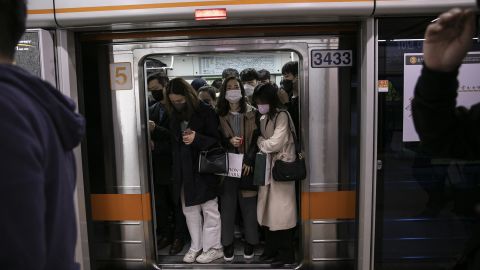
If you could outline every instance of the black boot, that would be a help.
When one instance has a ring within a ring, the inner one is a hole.
[[[270,229],[266,228],[265,229],[265,245],[264,250],[262,254],[259,258],[260,261],[264,263],[270,263],[274,261],[276,254],[277,256],[277,251],[275,239],[272,235],[274,233],[268,230]]]
[[[278,253],[271,265],[272,268],[279,268],[283,267],[287,264],[295,264],[295,254],[293,246],[293,230],[289,229],[290,230],[282,230],[274,232],[274,235],[276,239],[276,243],[278,248]]]

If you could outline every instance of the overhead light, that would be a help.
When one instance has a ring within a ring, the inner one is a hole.
[[[195,12],[195,20],[222,20],[227,19],[227,13],[226,8],[220,8],[216,9],[196,9]]]

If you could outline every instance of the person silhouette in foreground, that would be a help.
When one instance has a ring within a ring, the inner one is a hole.
[[[83,117],[75,112],[75,103],[43,80],[12,64],[17,44],[25,30],[27,9],[25,0],[0,0],[0,75],[0,213],[2,217],[0,223],[0,269],[78,270],[79,266],[74,260],[77,234],[75,217],[74,198],[76,171],[73,150],[79,143],[84,133],[85,123]]]
[[[417,83],[412,104],[414,124],[419,135],[423,149],[434,158],[442,158],[462,160],[467,160],[473,164],[479,164],[480,152],[480,103],[473,105],[469,110],[463,107],[457,107],[456,102],[458,83],[457,76],[463,59],[472,45],[472,41],[475,31],[475,16],[472,10],[463,10],[456,8],[440,15],[438,19],[427,27],[423,49],[424,55],[424,66],[420,77]],[[473,232],[468,240],[462,253],[454,268],[456,270],[467,270],[480,269],[480,250],[479,199],[478,195],[467,207],[474,213]]]

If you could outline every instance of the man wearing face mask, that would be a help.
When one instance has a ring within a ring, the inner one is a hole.
[[[157,229],[158,239],[157,248],[162,249],[171,244],[169,254],[172,255],[179,253],[183,248],[186,238],[187,230],[184,216],[180,207],[175,204],[172,194],[172,162],[170,137],[169,126],[169,119],[166,111],[164,95],[165,87],[168,83],[169,79],[164,73],[158,73],[151,75],[148,79],[148,89],[155,101],[149,108],[149,129],[151,137],[152,160],[156,209]],[[171,216],[176,226],[171,226],[169,220]]]
[[[240,74],[240,78],[243,84],[246,96],[251,100],[251,96],[253,95],[254,90],[258,83],[258,74],[256,70],[252,68],[248,68],[243,70]]]
[[[297,134],[299,130],[299,99],[298,95],[299,91],[298,86],[298,61],[290,61],[285,64],[282,68],[282,72],[283,78],[281,85],[283,90],[287,93],[288,97],[288,102],[284,103],[286,107],[292,118]]]

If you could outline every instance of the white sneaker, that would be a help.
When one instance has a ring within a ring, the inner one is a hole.
[[[216,249],[212,248],[206,252],[204,252],[199,256],[195,260],[199,263],[209,263],[213,261],[224,257],[224,254],[222,249]]]
[[[189,249],[187,253],[185,255],[183,259],[184,262],[187,263],[191,263],[195,262],[196,258],[200,255],[201,251],[194,251],[190,249]]]

